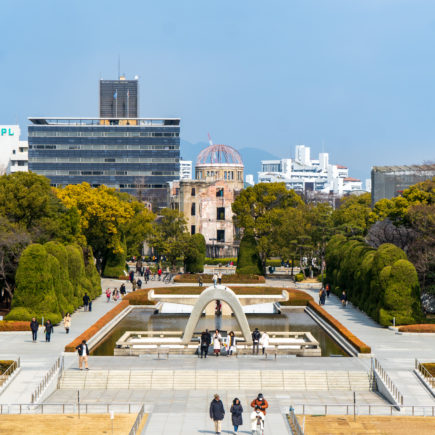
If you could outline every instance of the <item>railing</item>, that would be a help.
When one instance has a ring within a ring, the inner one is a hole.
[[[142,421],[143,417],[145,413],[145,407],[146,406],[142,405],[141,409],[140,409],[136,419],[131,430],[130,429],[129,435],[136,435],[137,432]]]
[[[38,386],[35,390],[31,397],[31,403],[35,403],[48,385],[57,371],[63,367],[64,361],[64,357],[62,356],[63,357],[58,357],[56,361],[46,374]]]
[[[430,386],[433,389],[435,389],[435,378],[424,366],[424,364],[415,359],[415,368],[421,375]]]
[[[12,404],[0,404],[0,415],[5,414],[79,414],[100,414],[109,413],[112,411],[116,413],[138,413],[144,405],[141,401],[141,403],[130,402],[132,403],[89,403],[85,404],[71,403],[34,403]]]
[[[6,369],[4,373],[0,375],[0,389],[1,391],[1,387],[7,382],[14,371],[20,367],[20,358],[18,358],[18,360],[12,362],[12,364]]]
[[[403,396],[396,386],[387,373],[380,364],[376,358],[372,358],[372,367],[382,380],[387,388],[390,392],[396,401],[399,406],[403,406]]]
[[[401,406],[400,409],[395,405],[381,404],[377,405],[359,404],[355,404],[295,404],[292,406],[294,409],[294,413],[298,415],[355,415],[376,415],[383,416],[391,415],[414,416],[420,416],[435,417],[435,406],[411,405]]]
[[[294,411],[294,408],[291,406],[289,409],[289,417],[291,421],[291,425],[292,433],[295,435],[304,435],[304,433],[300,425],[296,415]]]

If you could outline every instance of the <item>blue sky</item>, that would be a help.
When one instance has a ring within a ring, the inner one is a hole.
[[[323,149],[331,153],[331,161],[349,166],[352,176],[368,178],[372,165],[421,163],[426,160],[435,160],[435,2],[431,0],[280,0],[274,1],[216,0],[100,1],[2,0],[0,11],[0,124],[19,122],[22,127],[27,125],[27,116],[98,116],[98,80],[116,78],[118,53],[121,57],[121,70],[130,78],[140,75],[140,116],[181,116],[183,139],[192,142],[205,141],[209,131],[215,143],[225,143],[238,148],[250,147],[261,148],[283,157],[294,155],[294,144],[305,143],[316,154]]]

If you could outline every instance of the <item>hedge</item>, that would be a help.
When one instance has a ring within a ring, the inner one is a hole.
[[[111,250],[108,254],[104,268],[103,275],[105,277],[112,278],[116,278],[124,274],[124,272],[127,256],[126,251],[127,253],[127,248],[125,242],[123,242],[122,247],[123,251],[115,254]]]
[[[251,294],[260,295],[267,294],[271,295],[276,294],[278,295],[282,293],[282,289],[278,287],[252,286],[237,286],[230,289],[237,294]],[[176,286],[174,287],[160,287],[154,289],[155,294],[200,294],[206,287],[192,286]],[[126,296],[129,296],[133,293],[130,293]]]
[[[199,233],[195,233],[197,234],[192,235],[190,241],[190,245],[186,252],[185,261],[185,271],[189,273],[202,273],[204,270],[204,266],[206,250],[206,244],[204,236]]]
[[[233,257],[235,258],[211,258],[207,257],[206,259],[205,257],[205,264],[208,265],[218,265],[220,264],[225,265],[231,262],[233,262],[234,265],[237,265],[237,258]]]
[[[250,274],[263,275],[264,271],[257,247],[257,243],[253,235],[245,234],[241,240],[239,249],[239,253],[237,261],[237,272],[243,274]]]
[[[129,302],[127,300],[123,300],[119,302],[118,301],[117,305],[98,320],[90,327],[79,336],[71,342],[65,346],[65,352],[75,352],[78,345],[84,340],[88,341],[90,339],[108,323],[128,306]]]
[[[335,329],[353,345],[357,349],[359,353],[371,353],[371,348],[359,339],[354,335],[345,327],[337,320],[326,311],[323,308],[313,301],[309,301],[308,306],[312,308],[315,312],[330,325]]]
[[[12,331],[30,331],[30,322],[28,321],[0,321],[0,330],[1,332]]]
[[[435,333],[435,324],[414,324],[412,325],[404,325],[399,327],[398,329],[400,332],[404,332],[425,333]]]
[[[293,289],[286,289],[289,293],[289,300],[285,302],[280,302],[280,305],[285,306],[307,306],[309,302],[313,300],[312,296],[302,291],[297,290]]]
[[[422,315],[417,273],[414,266],[407,260],[405,252],[392,244],[383,244],[376,250],[359,240],[353,239],[347,239],[342,235],[335,235],[329,242],[326,249],[326,260],[327,268],[325,282],[330,284],[333,292],[339,296],[345,290],[350,301],[382,325],[387,326],[391,325],[394,317],[397,325],[419,323]]]
[[[151,289],[141,289],[143,290],[138,290],[134,292],[129,293],[123,297],[123,301],[128,301],[130,305],[154,305],[157,303],[154,301],[150,301],[148,298],[148,294],[150,290]]]
[[[266,283],[265,278],[262,276],[250,274],[236,274],[229,275],[225,274],[222,275],[222,283],[230,284],[231,283],[251,284]],[[201,276],[203,283],[212,283],[213,275],[209,274],[179,274],[174,277],[174,283],[198,283],[199,276]]]

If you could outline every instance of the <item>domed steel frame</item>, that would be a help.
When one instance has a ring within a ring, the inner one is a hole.
[[[238,151],[230,146],[224,145],[217,145],[211,145],[201,151],[197,158],[196,165],[207,164],[232,164],[243,165],[242,159]]]

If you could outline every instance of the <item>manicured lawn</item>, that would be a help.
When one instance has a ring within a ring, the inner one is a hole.
[[[435,363],[425,363],[423,364],[422,364],[426,370],[428,370],[431,375],[435,377]]]

